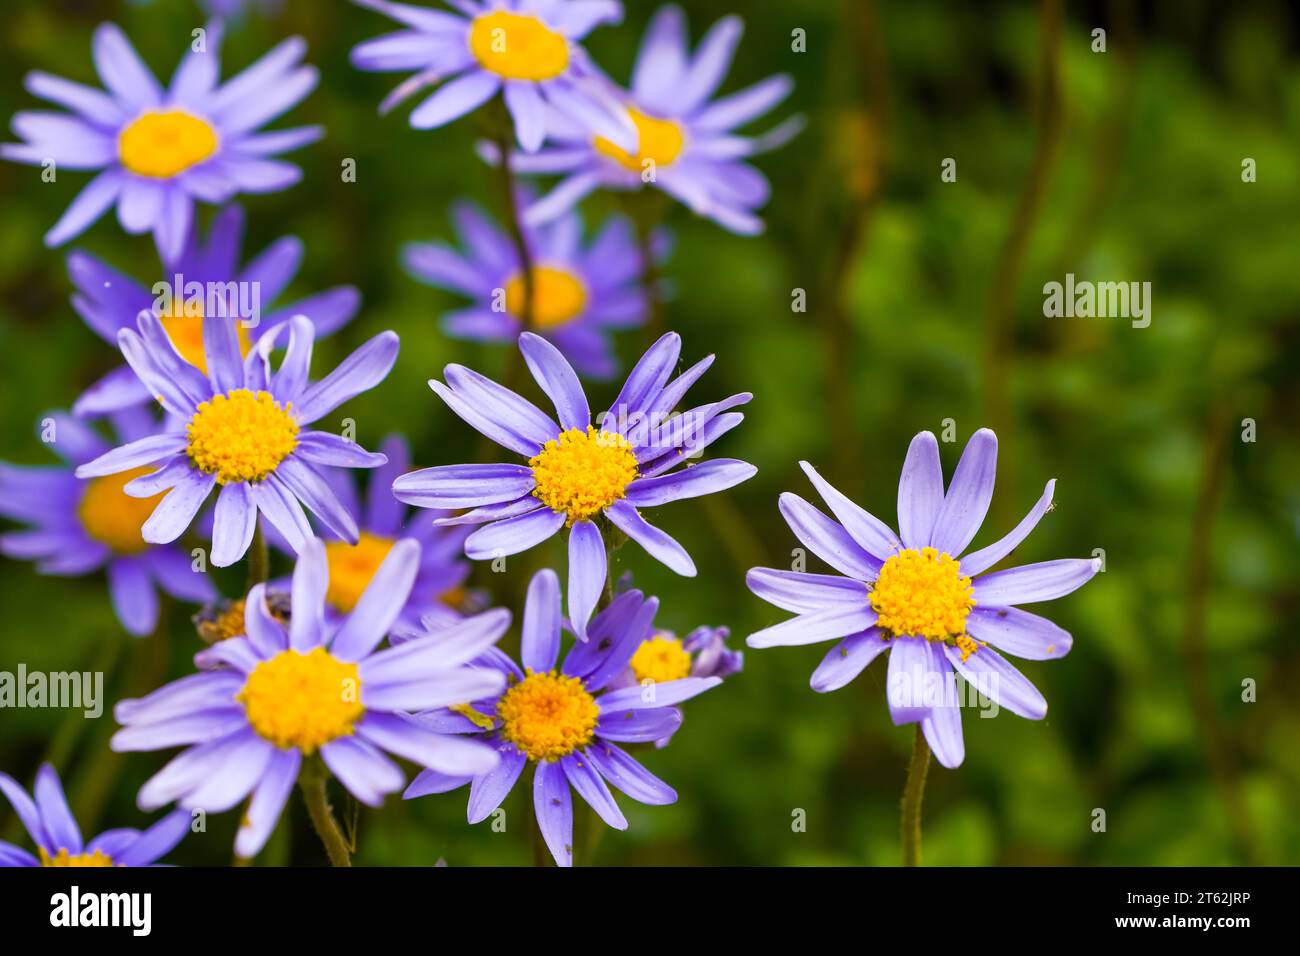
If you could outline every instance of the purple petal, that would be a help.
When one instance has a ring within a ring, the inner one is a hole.
[[[281,461],[275,472],[276,478],[334,534],[351,544],[356,544],[359,539],[359,531],[355,518],[340,500],[337,493],[326,479],[312,466],[293,455]]]
[[[384,380],[395,363],[399,347],[399,338],[394,332],[388,331],[377,335],[348,356],[335,370],[305,391],[295,411],[300,423],[309,424],[318,420],[351,398],[372,388]]]
[[[55,247],[80,234],[100,217],[118,197],[124,178],[118,170],[111,168],[98,175],[86,185],[51,229],[45,234],[44,241],[48,247]]]
[[[575,372],[557,348],[545,339],[537,335],[526,332],[519,337],[519,347],[534,379],[554,404],[561,428],[585,430],[590,423],[590,412],[585,393]]]
[[[474,110],[491,98],[501,87],[500,77],[483,70],[473,70],[446,83],[412,111],[409,120],[412,127],[418,129],[432,129],[441,126]]]
[[[588,748],[585,754],[603,778],[619,790],[638,802],[651,805],[665,805],[675,803],[678,795],[672,788],[647,770],[637,761],[617,746],[601,742]]]
[[[1054,496],[1055,480],[1047,481],[1043,494],[1030,511],[1010,533],[998,541],[978,551],[968,554],[961,558],[960,565],[963,574],[973,577],[988,569],[1012,552],[1033,530],[1041,519],[1051,508]]]
[[[150,866],[171,851],[191,829],[191,812],[179,808],[168,814],[147,830],[121,854],[113,858],[116,865],[130,867]]]
[[[903,543],[910,549],[920,549],[929,545],[937,517],[944,501],[944,485],[937,440],[932,432],[922,431],[913,438],[901,473],[898,494],[898,509],[899,529]]]
[[[881,653],[888,649],[888,642],[883,639],[879,630],[874,627],[847,637],[831,649],[813,673],[810,682],[812,689],[820,693],[825,693],[840,689],[852,681]]]
[[[838,521],[860,546],[878,560],[882,562],[901,549],[902,545],[898,538],[886,524],[857,505],[832,486],[807,461],[801,461],[800,465]]]
[[[69,808],[59,779],[51,764],[45,763],[38,769],[33,794],[40,816],[44,833],[51,843],[51,850],[67,849],[71,855],[80,854],[83,848],[82,837],[78,826]]]
[[[392,483],[392,492],[398,500],[418,507],[440,509],[470,508],[512,501],[530,493],[535,486],[532,469],[522,465],[504,464],[441,466],[422,469],[401,476]]]
[[[405,777],[399,766],[376,748],[354,736],[343,736],[330,741],[321,748],[320,753],[327,766],[349,792],[361,802],[372,807],[381,806],[386,795],[400,790],[404,787]]]
[[[653,557],[681,576],[692,577],[696,575],[696,568],[690,556],[680,544],[665,532],[651,525],[642,518],[634,506],[625,500],[618,500],[604,510],[611,522],[639,544]]]
[[[191,524],[195,515],[216,483],[216,476],[193,471],[174,487],[159,503],[141,528],[144,540],[154,544],[167,544],[177,539]]]
[[[952,769],[960,766],[964,758],[964,743],[962,731],[960,706],[945,704],[933,708],[920,722],[921,729],[938,762],[943,766]]]
[[[153,631],[158,619],[158,597],[145,559],[141,556],[119,557],[111,561],[108,567],[108,583],[113,606],[119,620],[127,631],[137,637],[147,635]]]
[[[570,784],[607,825],[615,829],[624,830],[628,827],[627,820],[617,805],[604,781],[581,751],[565,755],[559,762]]]
[[[604,544],[598,529],[593,521],[580,521],[573,525],[570,532],[568,548],[568,571],[569,575],[568,602],[569,618],[579,639],[586,640],[588,623],[604,588],[607,571],[607,559]]]
[[[241,819],[235,846],[235,855],[249,860],[259,853],[272,833],[296,782],[301,764],[301,754],[296,750],[278,750],[274,752]]]
[[[977,605],[988,607],[997,607],[1051,600],[1068,595],[1091,579],[1101,569],[1101,560],[1095,559],[1063,559],[1027,565],[991,573],[975,580],[973,596]]]
[[[515,784],[527,762],[526,756],[514,746],[499,749],[500,761],[494,769],[473,778],[467,809],[468,823],[475,824],[481,822],[495,812]]]
[[[863,582],[840,576],[787,571],[768,568],[753,568],[746,574],[746,584],[753,593],[769,603],[786,610],[801,614],[838,606],[857,607],[869,602],[869,593]]]
[[[1009,654],[1026,660],[1046,660],[1065,656],[1072,648],[1072,635],[1047,619],[1017,608],[975,607],[967,619],[968,632],[979,641],[990,643]]]
[[[612,691],[601,696],[597,701],[602,715],[617,715],[619,711],[628,710],[650,709],[670,706],[680,703],[721,684],[721,678],[688,677],[677,680],[647,684]]]
[[[183,433],[167,433],[143,438],[112,450],[77,468],[76,478],[92,478],[115,474],[141,466],[155,464],[185,449],[189,441]]]
[[[967,444],[955,471],[931,536],[931,546],[942,552],[954,556],[960,555],[977,533],[986,515],[993,496],[996,475],[997,453],[997,438],[991,430],[983,427],[975,433]]]
[[[481,741],[434,733],[398,715],[371,712],[366,714],[357,725],[358,734],[377,747],[426,767],[430,767],[449,774],[472,775],[487,773],[498,765],[498,756],[495,750]]]
[[[752,648],[764,648],[776,646],[800,646],[843,637],[872,627],[877,619],[877,615],[868,602],[857,605],[836,605],[807,613],[751,634],[745,641]]]
[[[248,484],[242,482],[224,485],[217,497],[214,513],[211,559],[216,567],[229,567],[244,556],[251,544],[257,520],[257,513]]]
[[[517,517],[495,522],[478,529],[465,540],[465,554],[474,560],[489,560],[522,552],[532,547],[556,533],[565,523],[566,517],[564,513],[542,508]]]
[[[630,711],[602,716],[597,726],[597,735],[603,739],[625,742],[646,742],[658,740],[671,736],[682,724],[683,716],[680,710],[672,707]]]
[[[979,647],[964,660],[960,648],[944,644],[944,653],[954,669],[981,694],[1016,714],[1031,720],[1043,719],[1047,711],[1047,704],[1042,695],[1024,675],[994,650],[986,646]]]
[[[343,661],[357,661],[368,655],[387,634],[403,608],[414,584],[419,568],[420,546],[414,539],[402,539],[393,546],[362,594],[352,611],[339,629],[331,646],[331,653]]]
[[[635,507],[649,507],[683,499],[701,496],[730,488],[752,477],[757,471],[756,467],[743,461],[724,459],[714,459],[682,470],[658,477],[637,479],[628,486],[626,498]]]
[[[411,799],[426,795],[450,792],[472,782],[475,778],[468,775],[451,775],[428,769],[419,772],[403,794],[403,799]]]
[[[571,798],[568,781],[562,768],[558,763],[544,761],[537,763],[534,778],[534,808],[536,821],[543,838],[558,866],[564,867],[571,866],[573,861],[572,838],[573,823]]]
[[[825,562],[842,573],[860,581],[873,581],[879,572],[879,562],[856,542],[846,530],[798,495],[787,492],[779,497],[779,509],[798,540]]]
[[[934,703],[930,696],[934,689],[931,685],[933,673],[943,674],[950,671],[941,653],[932,647],[933,642],[920,637],[896,637],[891,640],[887,678],[887,698],[892,722],[898,726],[919,721],[928,714]]]
[[[521,641],[521,661],[524,667],[536,672],[547,672],[555,668],[559,653],[561,625],[560,589],[558,576],[553,570],[543,569],[535,574],[530,582],[524,608]],[[602,547],[601,557],[603,562],[604,556]]]

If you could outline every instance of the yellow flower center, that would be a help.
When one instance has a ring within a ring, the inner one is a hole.
[[[93,479],[88,482],[78,507],[78,518],[89,537],[106,545],[117,554],[135,554],[145,551],[150,546],[143,540],[141,527],[151,515],[162,494],[147,498],[137,498],[126,494],[123,489],[128,482],[155,471],[155,466],[142,466],[121,473]]]
[[[654,167],[666,167],[677,159],[684,145],[684,136],[681,126],[674,121],[659,119],[649,116],[632,107],[628,107],[627,112],[638,132],[638,148],[634,156],[604,137],[596,137],[593,144],[596,151],[614,160],[628,170],[639,173],[647,168],[647,160]]]
[[[631,666],[638,683],[648,680],[660,683],[689,677],[692,663],[690,655],[683,647],[679,640],[664,636],[656,636],[641,643],[631,659]]]
[[[513,743],[531,759],[554,761],[591,743],[600,710],[578,677],[563,676],[555,671],[536,673],[529,670],[524,680],[507,690],[497,705],[497,715],[502,722],[502,736]]]
[[[360,683],[357,664],[338,661],[323,648],[318,647],[305,654],[289,650],[256,665],[236,698],[245,708],[249,723],[260,736],[281,748],[296,748],[308,755],[335,738],[352,734],[354,723],[365,713],[360,698]]]
[[[532,324],[539,328],[553,328],[567,323],[582,313],[587,301],[587,292],[580,279],[568,271],[551,267],[541,266],[532,268]],[[523,317],[525,295],[524,278],[521,272],[510,278],[505,285],[505,305],[508,312],[517,317]]]
[[[496,725],[494,718],[475,709],[468,703],[448,706],[449,710],[465,717],[481,729],[489,731],[495,729]]]
[[[204,317],[196,305],[188,305],[183,302],[176,302],[169,313],[157,315],[170,341],[182,358],[206,374],[208,370],[203,341],[203,325]],[[246,357],[251,348],[251,341],[243,324],[239,322],[236,327],[241,356]]]
[[[261,481],[276,470],[279,465],[296,447],[299,427],[291,414],[291,403],[281,406],[268,392],[237,389],[216,396],[200,404],[187,427],[187,452],[194,466],[206,474],[216,474],[218,484]]]
[[[483,68],[507,79],[534,81],[544,81],[560,76],[566,71],[569,63],[568,43],[564,36],[550,29],[538,17],[497,10],[474,19],[469,32],[469,46],[473,55]]]
[[[975,602],[970,578],[961,574],[958,561],[946,553],[928,548],[900,550],[885,562],[870,592],[870,603],[878,615],[877,626],[897,636],[910,635],[945,641],[964,634],[966,619]]]
[[[38,848],[39,855],[42,867],[75,868],[104,867],[111,867],[115,865],[109,856],[98,850],[91,853],[71,854],[66,848],[60,849],[56,855],[52,856],[43,848]]]
[[[120,132],[118,139],[118,152],[121,163],[128,170],[141,176],[164,179],[172,177],[205,160],[216,152],[218,144],[216,132],[208,122],[182,110],[147,111]]]
[[[337,610],[347,613],[354,609],[361,595],[393,546],[394,540],[362,532],[356,546],[340,541],[326,542],[325,549],[329,572],[329,581],[326,598]]]
[[[587,430],[569,429],[547,443],[539,453],[529,461],[536,484],[533,494],[554,511],[568,514],[568,524],[587,519],[624,496],[626,487],[637,477],[637,463],[630,444],[623,436],[588,426]]]

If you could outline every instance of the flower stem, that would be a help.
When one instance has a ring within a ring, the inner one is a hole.
[[[253,538],[248,553],[248,580],[247,591],[258,585],[266,582],[269,578],[269,549],[259,518],[256,522]]]
[[[333,815],[327,793],[328,771],[318,756],[305,760],[299,779],[299,784],[313,825],[325,848],[332,865],[336,867],[351,867],[350,847]]]
[[[506,224],[517,255],[523,288],[520,319],[524,330],[533,328],[534,298],[532,260],[524,230],[518,200],[516,181],[510,155],[514,145],[513,124],[503,100],[498,98],[499,122],[495,123],[494,135],[500,155],[501,182],[506,210]]]
[[[930,759],[930,750],[919,723],[916,728],[913,750],[901,801],[901,836],[904,866],[920,866],[921,830],[921,812],[924,790]]]

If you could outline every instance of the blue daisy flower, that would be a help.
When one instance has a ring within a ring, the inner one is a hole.
[[[104,569],[113,609],[125,630],[138,637],[154,631],[159,615],[158,587],[178,600],[200,604],[216,599],[216,592],[206,575],[194,571],[186,551],[174,544],[146,542],[140,530],[157,504],[156,499],[132,497],[122,490],[127,483],[153,470],[159,459],[144,461],[120,473],[88,479],[78,478],[74,469],[108,452],[112,445],[85,422],[63,413],[52,413],[44,417],[54,436],[48,446],[65,461],[64,467],[0,465],[0,514],[31,526],[28,530],[0,534],[0,552],[11,558],[34,561],[40,574],[78,576]],[[157,416],[142,407],[115,414],[111,419],[119,442],[146,440],[162,428]]]
[[[0,145],[0,156],[20,163],[99,171],[45,237],[47,246],[58,246],[84,231],[115,204],[121,225],[130,235],[152,231],[164,260],[179,257],[191,227],[194,201],[223,204],[240,193],[269,193],[286,188],[301,179],[300,168],[273,157],[319,139],[323,130],[318,126],[260,132],[260,127],[298,104],[317,85],[316,68],[299,64],[307,46],[298,36],[285,41],[238,75],[219,84],[220,21],[207,26],[203,43],[186,53],[167,87],[161,85],[117,26],[106,22],[95,30],[92,47],[94,64],[105,90],[40,72],[28,73],[24,83],[29,92],[72,111],[22,111],[13,116],[12,129],[24,142]]]

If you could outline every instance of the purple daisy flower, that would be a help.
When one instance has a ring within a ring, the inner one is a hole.
[[[47,246],[57,246],[81,233],[116,203],[120,225],[131,235],[152,231],[165,261],[177,258],[189,233],[194,201],[223,204],[241,192],[264,193],[284,189],[302,178],[299,167],[271,157],[319,139],[323,130],[314,126],[258,133],[260,127],[299,103],[315,86],[319,77],[314,67],[299,65],[307,47],[300,37],[286,40],[241,73],[218,86],[221,26],[219,20],[208,25],[202,50],[190,48],[164,90],[119,28],[107,22],[96,29],[92,47],[94,63],[106,91],[41,72],[28,73],[24,84],[30,93],[72,110],[72,115],[50,111],[21,111],[13,117],[12,128],[24,143],[0,145],[0,157],[34,165],[54,164],[73,170],[100,170],[44,238]]]
[[[326,597],[326,613],[333,620],[350,612],[394,545],[401,540],[415,540],[420,546],[420,565],[412,591],[394,626],[394,637],[455,623],[462,618],[461,608],[486,606],[483,594],[464,590],[472,567],[464,558],[463,546],[470,529],[462,527],[441,527],[428,520],[411,520],[407,508],[394,498],[390,489],[394,480],[411,469],[410,447],[401,435],[390,435],[380,446],[380,451],[388,460],[371,474],[364,498],[349,474],[333,471],[325,476],[346,510],[359,516],[360,534],[356,544],[325,536],[325,548],[331,582]],[[284,550],[292,550],[272,528],[268,541]]]
[[[724,490],[752,477],[757,468],[740,460],[718,459],[679,469],[688,459],[744,419],[730,410],[750,400],[748,392],[672,415],[692,384],[713,364],[710,355],[669,383],[680,353],[681,337],[670,332],[657,341],[635,366],[611,408],[594,419],[576,373],[556,347],[533,333],[522,333],[518,345],[536,382],[555,405],[559,423],[518,394],[458,364],[445,366],[446,384],[433,380],[429,385],[459,417],[490,439],[529,460],[527,464],[452,465],[423,469],[403,476],[392,484],[397,499],[419,507],[472,510],[456,517],[436,519],[439,524],[485,524],[466,539],[465,553],[482,561],[523,552],[569,526],[568,609],[578,636],[585,640],[587,623],[604,587],[607,570],[606,547],[595,519],[603,518],[676,573],[694,577],[695,565],[678,541],[645,521],[637,510]]]
[[[320,472],[321,468],[373,468],[387,460],[336,434],[304,428],[384,379],[395,362],[399,343],[395,332],[382,332],[351,354],[335,371],[314,384],[308,378],[314,333],[310,320],[298,315],[261,339],[245,359],[240,353],[236,321],[209,319],[202,324],[206,374],[180,356],[157,316],[143,311],[138,318],[138,332],[127,329],[118,333],[119,346],[132,369],[167,412],[185,422],[185,428],[135,440],[78,467],[77,478],[100,477],[155,463],[157,470],[126,483],[126,494],[147,498],[167,492],[141,529],[146,542],[168,544],[184,532],[213,488],[220,486],[214,513],[211,561],[220,568],[235,563],[248,551],[260,511],[297,552],[313,534],[301,505],[306,505],[331,532],[352,543],[358,542],[359,528]],[[287,330],[288,344],[279,368],[272,373],[269,355]]]
[[[241,268],[240,260],[245,218],[242,209],[234,203],[222,209],[213,221],[206,244],[200,242],[198,223],[193,224],[179,258],[163,264],[163,282],[171,289],[171,309],[161,313],[157,307],[159,295],[90,254],[76,249],[68,254],[67,269],[76,289],[71,304],[92,330],[115,346],[121,329],[134,329],[140,311],[154,310],[176,350],[191,364],[206,372],[202,334],[204,304],[183,290],[192,283],[201,284],[205,303],[215,292],[221,316],[244,319],[237,330],[241,351],[245,356],[259,338],[285,323],[291,315],[304,314],[311,320],[318,337],[330,334],[353,319],[361,300],[354,286],[339,286],[276,308],[275,301],[296,275],[303,256],[303,243],[296,237],[282,237]],[[73,407],[74,414],[95,416],[152,399],[151,395],[128,365],[114,369],[84,393]],[[251,308],[257,309],[256,315],[243,314]],[[186,297],[178,300],[175,290]]]
[[[552,569],[538,571],[530,582],[522,625],[521,668],[496,647],[476,659],[476,666],[503,674],[506,690],[417,715],[415,719],[429,730],[480,737],[491,742],[501,758],[497,767],[488,773],[446,773],[435,767],[418,775],[404,794],[406,799],[452,790],[471,783],[467,819],[474,824],[490,816],[510,792],[528,761],[535,764],[533,787],[535,815],[545,841],[559,867],[573,865],[571,786],[609,826],[622,830],[628,825],[607,784],[642,803],[660,805],[676,802],[676,792],[619,747],[617,743],[650,741],[672,734],[682,719],[675,705],[718,685],[720,677],[690,677],[647,686],[611,689],[611,682],[626,670],[634,653],[649,634],[659,601],[636,590],[625,591],[590,621],[589,641],[574,644],[557,670],[562,626],[559,578]]]
[[[405,25],[404,29],[361,43],[353,49],[351,60],[357,68],[371,72],[419,71],[400,85],[381,104],[382,113],[429,85],[444,84],[411,112],[410,123],[416,129],[435,129],[471,112],[500,92],[512,119],[519,144],[530,153],[539,149],[548,133],[548,116],[558,115],[629,149],[636,144],[635,132],[578,43],[597,25],[620,22],[623,10],[618,0],[446,0],[459,14],[384,0],[355,0],[359,5],[371,8]]]
[[[73,867],[150,866],[173,849],[190,829],[191,816],[186,810],[176,810],[166,815],[145,832],[125,827],[105,831],[89,841],[84,841],[79,827],[69,808],[59,777],[48,762],[38,769],[33,795],[29,796],[11,776],[0,772],[0,790],[11,805],[36,846],[39,858],[14,845],[0,840],[0,867]]]
[[[595,189],[637,190],[653,184],[699,214],[736,233],[750,236],[763,230],[763,222],[754,212],[770,198],[770,183],[746,158],[781,146],[800,131],[804,121],[796,116],[756,139],[733,132],[774,107],[788,95],[794,85],[788,75],[776,75],[740,91],[709,102],[728,72],[744,24],[738,17],[727,16],[714,25],[691,56],[683,11],[675,5],[659,9],[647,29],[634,71],[631,91],[617,91],[623,108],[637,131],[636,145],[629,149],[607,139],[593,138],[588,130],[559,116],[548,120],[547,133],[554,147],[512,160],[517,172],[562,175],[563,179],[549,194],[530,207],[525,218],[532,223],[543,223],[563,213]]]
[[[251,794],[237,837],[236,853],[244,858],[257,855],[274,828],[304,761],[317,755],[355,798],[373,807],[405,785],[405,774],[384,752],[451,774],[486,774],[498,763],[495,752],[483,744],[415,725],[404,712],[429,709],[498,692],[505,683],[499,671],[462,666],[487,651],[509,624],[507,611],[491,611],[400,646],[376,650],[395,622],[419,572],[419,544],[408,539],[395,545],[350,614],[337,626],[324,616],[329,573],[322,541],[312,538],[304,547],[294,571],[288,626],[273,616],[266,602],[266,584],[256,585],[246,601],[245,635],[225,639],[195,655],[201,672],[176,680],[142,699],[120,701],[114,715],[123,726],[110,742],[115,751],[143,751],[187,747],[141,787],[137,802],[145,810],[176,802],[183,810],[228,811]]]
[[[113,608],[124,629],[136,636],[151,634],[157,623],[159,608],[157,587],[181,601],[201,604],[215,599],[216,592],[206,575],[194,571],[185,550],[173,544],[154,544],[144,540],[141,529],[157,502],[129,496],[123,490],[124,484],[152,470],[158,459],[144,461],[121,474],[84,480],[74,475],[75,468],[106,453],[112,446],[86,423],[61,412],[45,416],[54,438],[47,444],[66,462],[63,467],[0,465],[0,515],[31,525],[27,530],[0,535],[0,552],[11,558],[34,561],[39,574],[78,576],[105,569]],[[119,441],[133,442],[158,433],[158,417],[140,407],[114,415],[112,421]]]
[[[609,330],[635,328],[646,321],[648,302],[639,282],[644,272],[642,255],[629,220],[614,215],[586,248],[581,247],[582,221],[575,211],[546,226],[526,230],[525,237],[531,253],[533,291],[532,330],[552,341],[579,372],[592,378],[608,379],[618,368],[605,333]],[[523,329],[521,321],[525,297],[523,272],[513,241],[472,203],[460,203],[452,211],[465,252],[464,256],[444,243],[410,243],[403,250],[403,262],[410,275],[433,286],[475,298],[475,305],[444,315],[441,325],[450,336],[478,341],[513,342]],[[666,232],[654,236],[655,256],[661,264],[670,248]]]
[[[918,722],[931,748],[942,765],[955,768],[963,761],[964,747],[954,672],[984,696],[1020,716],[1036,720],[1045,717],[1047,705],[1040,692],[993,647],[1027,660],[1062,658],[1072,647],[1071,635],[1048,620],[1017,606],[1066,596],[1091,579],[1101,566],[1098,559],[1063,559],[984,573],[1018,547],[1052,506],[1055,480],[1048,481],[1040,500],[1008,535],[978,551],[963,553],[980,528],[993,496],[998,442],[992,431],[980,428],[968,442],[945,494],[937,440],[930,431],[914,437],[901,473],[898,496],[899,535],[832,487],[806,461],[800,464],[838,521],[834,521],[799,496],[787,492],[780,497],[781,512],[799,540],[843,577],[755,567],[747,576],[748,587],[759,597],[799,616],[751,635],[746,641],[752,648],[809,644],[841,638],[813,673],[810,686],[819,693],[843,688],[882,652],[889,651],[888,692],[891,717],[896,725]]]

